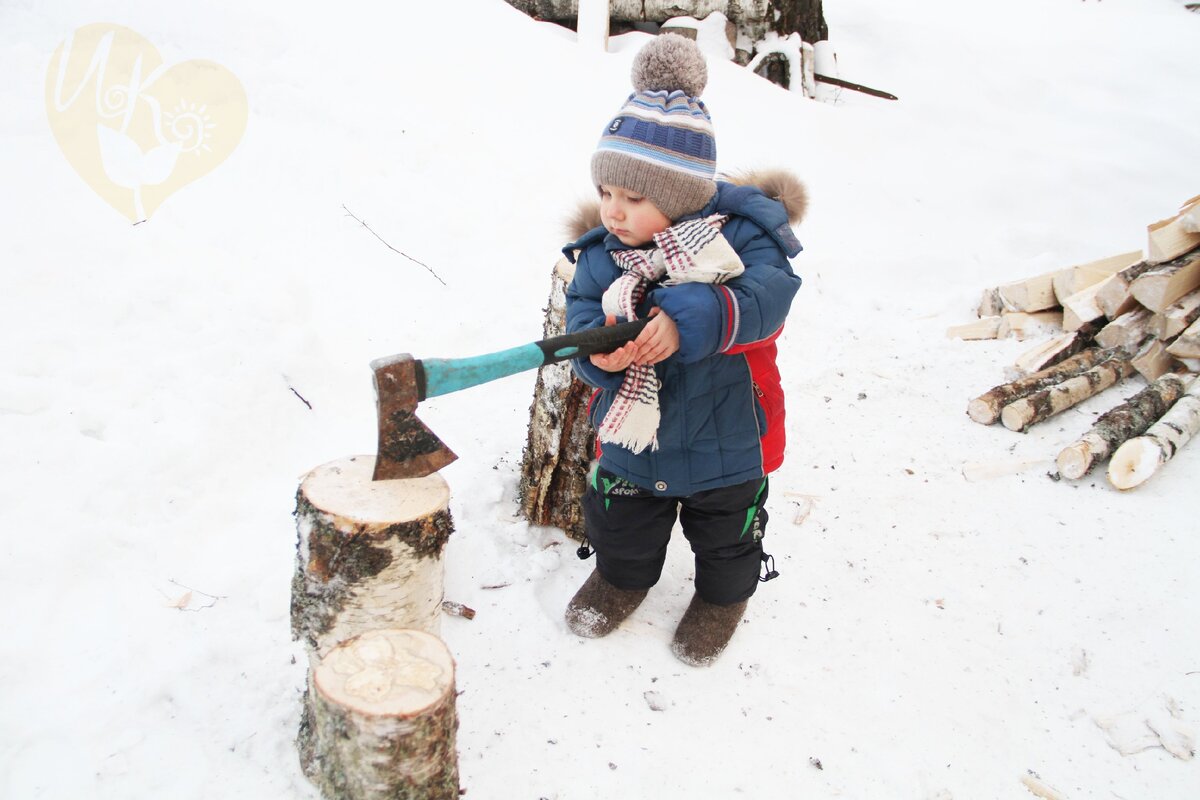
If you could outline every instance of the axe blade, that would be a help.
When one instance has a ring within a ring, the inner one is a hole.
[[[424,397],[423,374],[420,361],[406,353],[372,361],[377,399],[378,429],[378,445],[373,480],[407,479],[425,477],[453,462],[457,457],[415,414],[417,404]]]

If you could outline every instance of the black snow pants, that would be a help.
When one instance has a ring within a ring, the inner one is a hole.
[[[587,536],[597,556],[597,568],[603,578],[616,587],[629,590],[650,588],[658,581],[665,562],[668,542],[677,518],[695,556],[695,589],[702,599],[715,605],[730,605],[749,598],[757,588],[763,558],[761,541],[769,517],[763,506],[767,498],[767,477],[698,493],[685,497],[664,497],[630,483],[599,467],[593,467],[582,503]]]

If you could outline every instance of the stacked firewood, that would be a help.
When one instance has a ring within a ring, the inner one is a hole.
[[[999,421],[1009,430],[1023,431],[1137,374],[1146,381],[1147,387],[1100,417],[1083,437],[1063,450],[1056,459],[1061,477],[1079,479],[1109,457],[1108,478],[1120,490],[1136,487],[1158,471],[1200,428],[1200,330],[1200,195],[1186,202],[1175,216],[1149,225],[1147,252],[1136,251],[998,286],[984,291],[976,322],[950,329],[947,335],[968,340],[1014,336],[1022,340],[1036,334],[1050,334],[1023,355],[1006,371],[1008,381],[970,401],[967,412],[971,420],[989,425]]]

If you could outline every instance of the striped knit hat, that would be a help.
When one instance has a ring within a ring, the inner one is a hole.
[[[702,209],[716,192],[715,175],[716,148],[711,119],[700,97],[708,79],[704,56],[693,41],[675,34],[662,34],[643,47],[634,59],[631,78],[635,90],[605,129],[591,163],[593,183],[621,187],[646,197],[671,221]]]

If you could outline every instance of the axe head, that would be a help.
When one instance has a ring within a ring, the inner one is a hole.
[[[375,360],[371,363],[377,397],[378,429],[378,446],[373,481],[425,477],[453,462],[458,457],[414,414],[418,403],[424,396],[424,373],[421,362],[406,353]]]

